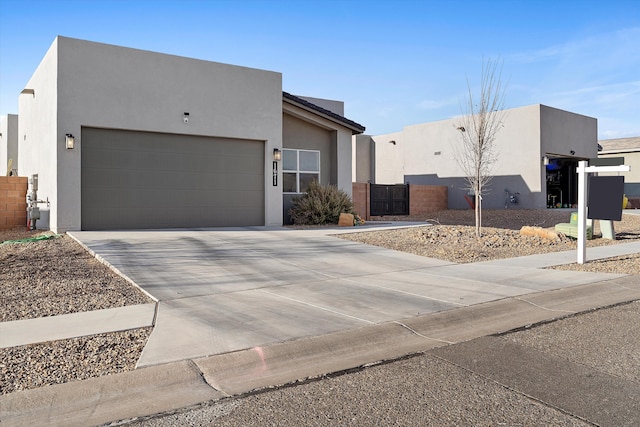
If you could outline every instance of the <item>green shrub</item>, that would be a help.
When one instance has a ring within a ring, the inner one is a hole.
[[[289,211],[293,222],[298,225],[306,225],[337,224],[341,213],[347,213],[356,214],[354,210],[353,203],[349,195],[333,185],[323,186],[314,180],[309,186],[307,193],[299,197],[293,198],[293,205]]]

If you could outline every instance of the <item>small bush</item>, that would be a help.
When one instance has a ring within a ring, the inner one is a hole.
[[[323,186],[314,180],[309,186],[307,193],[299,197],[293,198],[293,205],[289,212],[294,223],[298,225],[308,225],[337,224],[339,219],[340,213],[347,213],[356,214],[354,210],[353,203],[349,195],[333,185]]]

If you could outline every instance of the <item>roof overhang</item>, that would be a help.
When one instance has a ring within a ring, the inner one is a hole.
[[[349,129],[352,133],[352,135],[364,133],[365,127],[340,115],[316,105],[306,100],[290,94],[286,92],[283,92],[283,111],[296,115],[295,112],[295,108],[299,109],[333,123]]]

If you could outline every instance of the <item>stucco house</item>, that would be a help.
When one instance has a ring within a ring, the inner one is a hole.
[[[549,207],[570,207],[577,203],[577,161],[597,157],[597,119],[537,104],[507,110],[505,120],[495,142],[498,159],[493,170],[493,178],[483,199],[483,208],[504,208],[507,194],[504,190],[517,194],[518,204],[509,203],[508,208],[539,209]],[[460,139],[459,119],[453,118],[447,120],[407,126],[398,132],[381,135],[358,135],[354,137],[354,165],[353,178],[355,182],[369,182],[379,184],[396,184],[401,183],[448,186],[448,207],[454,209],[469,209],[469,203],[465,198],[468,192],[463,173],[456,159],[455,147]]]
[[[619,173],[625,177],[624,192],[629,200],[629,207],[640,208],[640,137],[623,138],[602,140],[598,142],[602,149],[598,153],[598,158],[624,158],[624,164],[630,166],[630,171]]]
[[[284,210],[292,195],[301,193],[309,179],[319,179],[322,184],[334,184],[351,194],[352,135],[363,133],[363,126],[344,117],[342,102],[299,97],[282,91],[282,77],[279,73],[62,37],[57,37],[19,96],[18,132],[19,176],[39,175],[38,198],[50,200],[47,225],[52,231],[157,228],[283,225]]]

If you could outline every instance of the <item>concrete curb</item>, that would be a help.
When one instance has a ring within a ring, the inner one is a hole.
[[[564,317],[571,314],[640,299],[640,281],[629,276],[614,280],[504,299],[468,307],[340,332],[203,358],[143,368],[130,372],[9,394],[0,397],[0,415],[4,425],[92,425],[173,410],[211,400],[218,400],[230,395],[241,395],[263,388],[277,386],[356,368],[386,360],[390,360],[444,346]]]
[[[96,425],[106,423],[118,419],[132,418],[136,416],[192,405],[204,401],[220,398],[224,396],[205,383],[200,373],[189,360],[109,376],[101,377],[9,394],[0,397],[0,416],[3,426],[45,425],[50,426]]]

